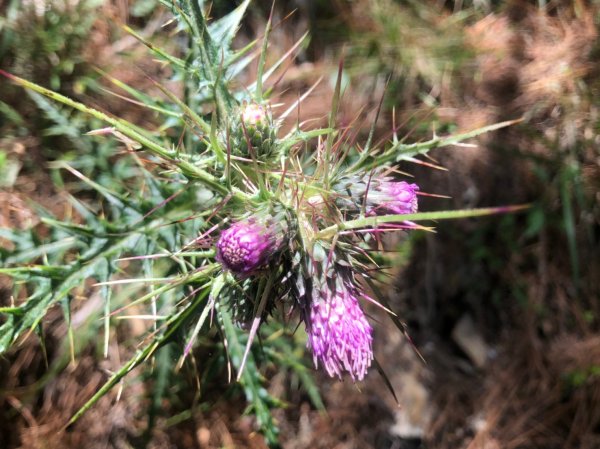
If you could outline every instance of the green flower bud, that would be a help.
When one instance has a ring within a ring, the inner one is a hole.
[[[272,115],[266,106],[256,103],[245,103],[236,110],[230,123],[228,131],[230,148],[233,155],[248,158],[254,157],[261,161],[266,162],[275,155],[277,147],[277,132],[278,126],[274,121]]]

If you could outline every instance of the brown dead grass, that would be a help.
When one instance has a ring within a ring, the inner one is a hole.
[[[564,232],[547,227],[530,244],[518,243],[515,253],[502,244],[502,233],[493,226],[501,220],[450,225],[434,240],[429,238],[407,274],[416,280],[420,272],[426,276],[412,286],[412,305],[417,311],[407,311],[421,331],[420,341],[434,341],[438,348],[429,358],[433,376],[431,384],[436,410],[425,440],[430,448],[595,448],[600,444],[600,381],[590,370],[599,363],[600,341],[597,337],[600,292],[592,279],[598,279],[599,269],[592,238],[586,237],[586,214],[597,223],[598,201],[591,196],[591,210],[576,209],[577,252],[582,263],[581,283],[576,291]],[[516,8],[487,16],[465,30],[469,42],[476,54],[471,76],[462,77],[463,95],[448,96],[445,112],[465,130],[500,120],[525,117],[525,124],[485,137],[479,150],[459,149],[439,159],[452,173],[453,181],[439,174],[428,175],[442,192],[452,194],[455,207],[542,201],[546,215],[560,221],[562,212],[557,186],[540,182],[533,169],[543,168],[551,181],[572,157],[586,166],[584,184],[596,185],[599,167],[590,136],[597,120],[595,81],[598,65],[593,56],[598,34],[593,19],[598,12],[578,2],[578,15],[567,5],[545,13],[523,2],[514,2]],[[497,354],[482,371],[460,361],[456,348],[448,339],[448,331],[466,311],[476,317],[478,328]],[[463,241],[477,229],[484,231],[480,246],[505,261],[494,268],[481,261],[464,259],[472,247]],[[524,294],[521,299],[513,293],[521,288]],[[496,302],[488,298],[496,290]],[[525,225],[516,220],[516,229]]]

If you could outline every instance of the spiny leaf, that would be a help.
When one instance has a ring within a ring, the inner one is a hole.
[[[22,267],[11,269],[0,269],[0,273],[10,274],[10,271],[18,270],[23,274],[35,275],[47,277],[49,279],[40,279],[36,292],[23,304],[18,307],[23,312],[14,320],[8,321],[0,326],[0,341],[14,342],[16,338],[24,332],[37,326],[45,315],[49,307],[66,297],[72,289],[82,284],[86,279],[96,276],[101,264],[106,263],[106,258],[117,257],[122,251],[136,243],[140,235],[130,234],[114,242],[110,245],[102,245],[86,258],[72,267],[48,267],[40,266],[36,268],[32,267]],[[49,284],[51,275],[62,280],[55,287]],[[8,350],[8,345],[0,346],[0,354]]]
[[[239,28],[242,19],[251,0],[244,0],[241,4],[230,13],[218,20],[217,20],[210,24],[208,28],[211,36],[214,42],[219,42],[222,48],[228,49]]]
[[[380,155],[368,160],[363,164],[362,158],[359,164],[352,167],[350,171],[364,170],[368,171],[385,165],[391,162],[398,162],[421,154],[425,154],[435,148],[457,145],[467,140],[477,136],[521,122],[522,118],[498,123],[473,130],[468,132],[442,137],[436,136],[428,141],[412,144],[397,143]]]
[[[243,370],[240,380],[239,380],[244,389],[247,400],[251,405],[254,412],[257,418],[258,423],[268,442],[272,447],[278,444],[278,430],[274,422],[267,401],[271,398],[262,384],[252,353],[249,353],[246,362],[246,369]],[[241,362],[243,358],[244,348],[243,344],[240,340],[240,331],[234,326],[229,311],[224,307],[218,307],[218,314],[220,318],[228,349],[232,363],[239,369]]]
[[[59,252],[65,251],[74,247],[82,245],[79,241],[73,237],[68,237],[63,239],[54,241],[46,244],[38,245],[32,248],[14,253],[5,259],[4,263],[7,265],[13,264],[26,263],[33,261],[43,256],[45,256]]]
[[[229,193],[226,187],[217,182],[212,175],[199,168],[187,161],[179,159],[177,152],[167,149],[148,137],[135,130],[135,126],[121,119],[116,119],[96,110],[36,84],[10,74],[0,69],[0,74],[8,78],[18,84],[83,112],[97,118],[110,124],[128,137],[138,142],[146,147],[149,151],[180,168],[184,175],[197,180],[205,184],[216,192],[223,194]],[[239,196],[246,197],[241,192],[234,193]]]

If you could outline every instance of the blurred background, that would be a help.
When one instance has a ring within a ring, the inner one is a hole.
[[[384,291],[424,361],[390,320],[376,314],[375,354],[396,392],[397,402],[375,369],[360,386],[314,374],[327,412],[319,411],[301,388],[290,388],[285,372],[268,371],[270,391],[285,398],[274,412],[284,448],[488,448],[600,448],[600,84],[599,41],[600,1],[279,0],[275,6],[271,58],[282,56],[308,29],[311,39],[280,79],[276,101],[291,104],[321,76],[325,79],[300,108],[301,119],[327,119],[339,61],[344,60],[345,93],[340,119],[350,124],[362,113],[373,119],[380,99],[384,99],[375,137],[384,142],[395,131],[408,142],[430,139],[433,134],[466,131],[505,120],[523,118],[519,124],[485,135],[472,145],[434,151],[431,164],[405,167],[431,197],[421,197],[421,211],[531,203],[526,213],[439,223],[436,234],[417,232],[385,243],[391,248]],[[191,399],[198,389],[190,375],[155,377],[137,371],[66,431],[62,426],[107,378],[108,366],[96,344],[97,327],[82,324],[92,319],[84,307],[71,319],[79,321],[77,358],[73,363],[64,347],[67,330],[60,309],[46,316],[43,343],[33,335],[0,359],[0,448],[262,448],[266,445],[246,414],[243,396],[217,382],[203,386],[202,397]],[[0,68],[143,126],[154,126],[154,117],[108,88],[107,75],[147,92],[156,90],[151,79],[168,79],[169,70],[153,59],[144,46],[121,28],[124,23],[168,49],[177,43],[166,23],[170,13],[156,0],[4,0],[0,5]],[[100,126],[98,122],[0,80],[0,228],[43,231],[38,204],[60,217],[73,213],[61,199],[66,191],[93,202],[95,196],[55,169],[57,161],[72,161],[83,174],[105,186],[128,179],[128,171],[114,156],[115,141],[87,139],[83,134]],[[254,2],[238,36],[239,47],[262,34],[272,3]],[[236,1],[214,1],[210,12],[217,18],[234,9]],[[10,305],[11,281],[0,276],[0,305]],[[122,342],[140,333],[132,322],[117,328]],[[99,306],[92,289],[80,289],[93,308]],[[354,124],[363,135],[369,134],[369,119]],[[161,397],[152,394],[159,382],[168,383]],[[0,235],[0,250],[7,254],[13,249]]]

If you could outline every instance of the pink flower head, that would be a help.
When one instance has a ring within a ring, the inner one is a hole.
[[[369,216],[392,214],[412,214],[418,212],[418,198],[419,186],[414,183],[410,184],[404,181],[396,181],[379,173],[375,173],[371,176],[356,177],[352,176],[342,179],[333,187],[338,195],[336,199],[336,205],[350,217],[354,217],[363,210]]]
[[[217,251],[216,258],[225,268],[236,274],[244,275],[250,273],[266,263],[274,253],[278,247],[275,229],[264,224],[253,218],[245,220],[235,223],[230,227],[221,233],[220,237],[217,243]]]
[[[349,286],[345,286],[334,292],[329,289],[325,291],[320,291],[312,301],[306,321],[306,325],[308,337],[308,347],[312,349],[314,363],[317,368],[320,362],[330,376],[341,378],[344,371],[349,373],[352,379],[360,381],[364,378],[373,359],[372,342],[372,329],[359,305],[355,289]]]
[[[412,214],[417,212],[418,208],[418,204],[417,193],[419,189],[418,185],[414,183],[410,184],[404,181],[395,182],[386,180],[374,184],[367,194],[368,213],[372,215],[393,214]]]
[[[267,117],[267,113],[264,107],[256,103],[249,103],[244,106],[241,111],[242,119],[246,126],[255,126],[261,123],[266,122]]]

